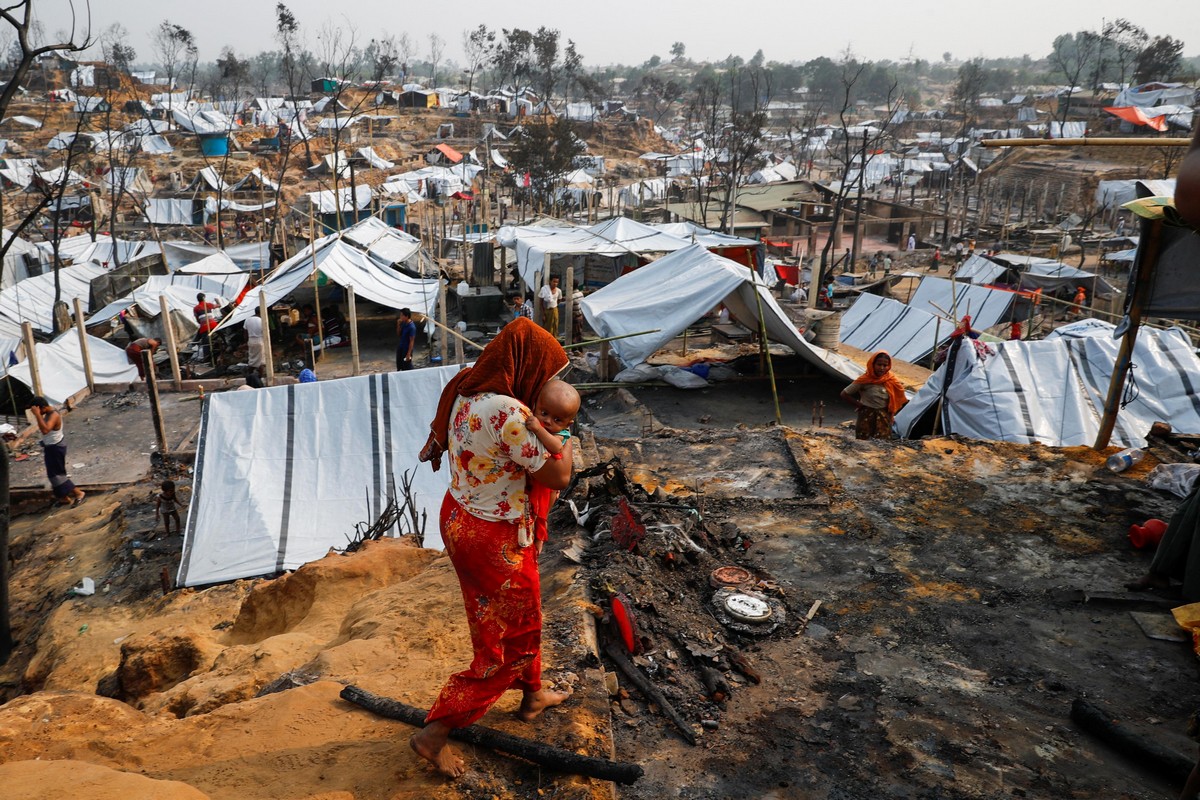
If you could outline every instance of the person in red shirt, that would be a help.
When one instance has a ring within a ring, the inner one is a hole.
[[[203,336],[216,327],[220,320],[219,307],[216,303],[207,302],[205,293],[197,293],[197,303],[193,308],[193,313],[199,327],[198,335]]]

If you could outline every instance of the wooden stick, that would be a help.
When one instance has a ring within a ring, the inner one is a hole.
[[[152,417],[160,452],[164,456],[169,452],[167,443],[165,427],[161,412],[159,395],[152,350],[148,348],[140,352],[145,373],[145,378],[150,400]]]
[[[271,386],[273,382],[274,370],[270,325],[270,319],[265,294],[260,287],[259,298],[259,315],[262,322],[264,368],[263,382],[265,386]]]
[[[84,368],[87,385],[90,391],[95,391],[95,381],[91,362],[84,317],[80,298],[76,297],[73,302],[76,322],[80,343],[81,356]]]
[[[564,292],[565,298],[563,328],[563,341],[567,344],[572,343],[573,327],[573,317],[575,304],[574,273],[573,265],[566,268],[565,277],[565,287]]]
[[[674,723],[689,744],[695,745],[697,740],[694,730],[678,713],[658,688],[648,679],[641,672],[615,644],[610,641],[605,644],[605,653],[625,676],[630,680],[649,701],[659,706],[664,715]]]
[[[450,331],[447,321],[447,289],[444,281],[439,277],[439,305],[437,326],[446,331]],[[440,337],[439,350],[442,366],[447,365],[449,356],[449,340],[444,336]]]
[[[356,311],[356,296],[353,286],[346,286],[349,315],[350,319],[350,337],[352,364],[352,376],[358,376],[361,372],[358,327],[358,323]]]
[[[180,391],[182,387],[182,377],[172,321],[166,294],[159,295],[160,305],[160,317],[162,321],[163,334],[167,348],[172,370],[173,386],[176,391]]]
[[[1183,784],[1187,779],[1193,765],[1192,759],[1160,745],[1156,742],[1139,737],[1124,727],[1107,712],[1078,697],[1073,702],[1070,716],[1081,728],[1140,766],[1150,766],[1178,784]]]
[[[477,725],[451,730],[450,737],[456,740],[511,754],[559,771],[627,784],[631,784],[643,776],[644,772],[640,765],[586,756]],[[347,685],[340,694],[341,698],[383,717],[398,720],[415,727],[422,727],[428,712],[366,691],[353,685]]]
[[[1060,147],[1082,146],[1105,147],[1183,147],[1190,146],[1192,140],[1188,138],[1162,138],[1118,137],[1108,138],[1085,137],[1081,138],[1049,139],[1036,138],[990,139],[984,140],[980,143],[986,148],[1043,146]]]
[[[35,343],[32,326],[30,322],[22,322],[22,335],[26,353],[26,357],[29,363],[32,387],[35,396],[41,396],[43,392],[36,354]]]

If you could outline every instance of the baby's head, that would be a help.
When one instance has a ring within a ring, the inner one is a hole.
[[[542,389],[535,403],[534,414],[545,429],[552,432],[559,432],[569,427],[574,421],[580,407],[580,396],[574,387],[562,380],[554,379],[547,382]]]

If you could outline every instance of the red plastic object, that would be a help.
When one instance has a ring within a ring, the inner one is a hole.
[[[622,594],[615,594],[610,599],[613,622],[627,651],[635,655],[639,650],[639,642],[635,632],[635,617],[629,599]]]
[[[1158,545],[1168,527],[1166,523],[1159,519],[1148,519],[1143,526],[1135,524],[1130,527],[1128,535],[1131,543],[1136,549],[1144,549]]]
[[[645,527],[641,522],[636,513],[629,505],[625,498],[621,497],[618,504],[618,511],[613,517],[611,524],[612,535],[617,544],[624,549],[633,551],[646,535]]]

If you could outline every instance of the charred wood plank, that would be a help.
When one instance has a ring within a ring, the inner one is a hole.
[[[640,765],[587,756],[478,725],[473,725],[451,731],[450,738],[517,756],[557,771],[612,781],[623,784],[631,784],[643,776],[644,772]],[[427,711],[367,691],[353,685],[346,685],[340,694],[343,699],[386,718],[395,719],[415,727],[424,727]]]

